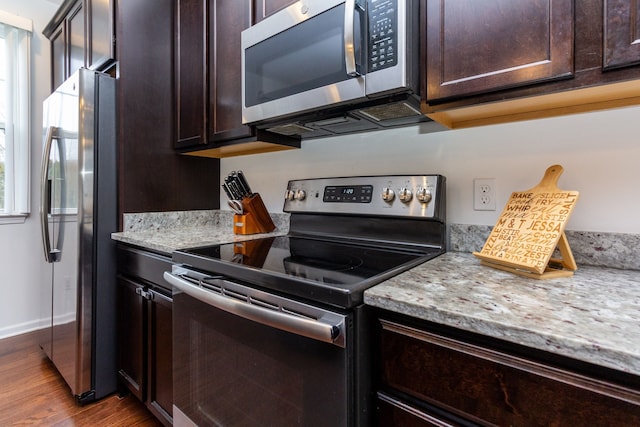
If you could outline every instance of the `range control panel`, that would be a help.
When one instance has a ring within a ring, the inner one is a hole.
[[[444,210],[445,178],[441,175],[387,175],[381,176],[322,178],[289,181],[285,194],[284,211],[292,213],[313,213],[346,214],[378,216],[422,217],[444,220]]]
[[[337,203],[369,203],[372,201],[373,193],[373,185],[334,185],[325,187],[323,197],[323,202],[328,203],[336,202]]]

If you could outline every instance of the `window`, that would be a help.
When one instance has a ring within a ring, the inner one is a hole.
[[[32,24],[30,20],[0,11],[0,220],[9,216],[26,216],[29,212],[30,134],[30,43]]]
[[[5,79],[5,67],[1,67],[0,70],[0,211],[4,212],[5,208],[5,143],[6,111]],[[6,50],[4,37],[0,37],[0,64],[6,64]]]

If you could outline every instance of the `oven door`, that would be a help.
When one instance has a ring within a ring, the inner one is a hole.
[[[353,408],[353,397],[350,371],[349,338],[346,333],[351,321],[350,317],[269,294],[216,277],[211,277],[175,266],[173,273],[165,272],[165,279],[173,286],[174,410],[174,425],[201,426],[344,426],[352,424],[349,418]]]
[[[362,34],[364,27],[364,10],[359,0],[307,0],[292,5],[242,32],[242,75],[243,123],[253,123],[365,98],[365,78],[361,76]]]

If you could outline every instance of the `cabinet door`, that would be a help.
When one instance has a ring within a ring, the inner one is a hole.
[[[191,156],[178,156],[172,147],[175,143],[175,129],[178,125],[175,121],[174,83],[175,57],[173,53],[175,38],[174,28],[176,8],[179,3],[175,0],[116,0],[116,22],[117,32],[116,53],[120,75],[117,86],[118,164],[119,177],[118,206],[120,220],[123,212],[148,212],[202,209],[217,209],[219,205],[219,161],[215,159],[198,158]],[[200,100],[204,97],[203,92],[199,92]],[[153,167],[141,167],[141,165],[153,165]]]
[[[87,66],[92,69],[99,69],[114,58],[114,45],[113,47],[114,31],[113,19],[114,13],[114,7],[113,0],[85,0],[87,9],[86,13],[87,17]]]
[[[251,26],[252,6],[252,0],[209,0],[210,43],[209,50],[210,54],[209,63],[209,132],[214,142],[236,139],[251,136],[252,132],[250,127],[242,124],[241,61],[241,31]]]
[[[148,391],[148,404],[156,416],[170,422],[172,418],[173,397],[172,364],[172,301],[171,297],[155,290],[151,290],[149,304],[148,318],[149,330],[148,357],[149,361],[148,374],[149,378]]]
[[[296,2],[298,0],[254,0],[255,4],[255,23],[259,22],[267,17],[288,6]]]
[[[489,1],[467,0],[446,1],[442,0],[427,0],[426,54],[427,74],[427,101],[457,97],[488,92],[547,80],[570,77],[573,73],[574,63],[573,43],[574,23],[573,0],[495,0]]]
[[[603,67],[606,69],[620,67],[640,63],[640,1],[636,0],[605,0],[604,19],[605,26]]]
[[[607,426],[640,425],[640,392],[536,362],[391,322],[382,321],[383,329],[381,336],[381,375],[383,384],[404,394],[454,414],[484,425],[517,426]]]
[[[67,20],[67,38],[69,69],[66,78],[85,65],[85,24],[84,11],[82,2],[79,2],[77,7],[71,12]]]
[[[145,398],[144,385],[146,380],[144,355],[146,350],[144,343],[146,339],[146,301],[137,293],[144,289],[142,285],[123,277],[119,276],[117,289],[118,307],[118,318],[117,327],[119,348],[118,349],[118,372],[120,379],[135,396],[143,402]]]
[[[176,6],[175,74],[176,130],[175,148],[187,147],[202,144],[206,144],[207,140],[207,74],[207,55],[205,43],[205,36],[208,32],[207,23],[205,19],[207,15],[207,0],[177,0]]]
[[[65,25],[64,22],[55,30],[50,39],[51,45],[51,57],[52,77],[51,82],[52,86],[51,90],[54,91],[65,81],[67,74],[67,66],[65,46]]]

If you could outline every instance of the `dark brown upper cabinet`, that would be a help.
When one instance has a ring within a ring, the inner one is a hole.
[[[70,76],[81,67],[102,70],[111,65],[115,57],[114,52],[114,11],[113,0],[65,0],[52,19],[42,32],[51,42],[52,92]]]
[[[210,0],[209,19],[214,31],[210,31],[209,46],[209,66],[210,74],[209,97],[211,117],[210,124],[210,132],[215,140],[229,140],[252,136],[251,127],[242,125],[241,94],[241,31],[251,26],[252,0]]]
[[[68,77],[80,68],[85,65],[85,44],[86,40],[85,35],[85,26],[84,13],[85,9],[82,2],[76,5],[66,20],[67,31],[66,32],[67,37],[66,46],[67,52],[68,68],[66,77]]]
[[[116,0],[116,31],[117,35],[116,54],[118,61],[117,108],[119,185],[118,192],[120,220],[121,213],[219,209],[219,163],[217,159],[199,158],[179,155],[174,148],[175,116],[175,106],[172,94],[174,86],[174,44],[175,0]]]
[[[177,11],[176,15],[175,64],[176,120],[176,148],[188,147],[201,144],[206,144],[207,136],[207,64],[207,52],[204,38],[208,30],[205,19],[207,12],[208,4],[206,0],[178,0],[176,3]]]
[[[86,67],[93,69],[102,69],[110,64],[115,58],[115,48],[114,5],[114,0],[85,0],[86,8],[86,29],[87,33],[86,46]]]
[[[176,60],[177,148],[206,145],[211,141],[222,141],[252,137],[252,128],[242,125],[241,112],[240,37],[241,31],[251,25],[251,0],[179,0],[177,18]]]
[[[574,25],[572,0],[496,0],[490,1],[464,0],[449,1],[439,0],[427,0],[427,99],[431,101],[488,92],[548,80],[569,77],[573,74],[573,43]]]
[[[43,34],[50,40],[51,52],[51,91],[53,91],[78,69],[86,64],[84,55],[85,41],[84,10],[82,1],[65,1],[60,7],[54,17],[44,29]]]
[[[253,127],[242,124],[241,77],[241,32],[252,24],[254,13],[254,2],[263,3],[256,0],[177,0],[176,6],[175,69],[176,134],[175,148],[184,153],[208,157],[222,157],[295,148],[299,148],[300,141],[257,130]]]
[[[66,55],[66,29],[65,25],[61,24],[48,36],[50,41],[51,51],[51,67],[52,71],[51,76],[51,91],[53,91],[65,81],[68,75],[68,69]]]
[[[592,111],[640,104],[640,0],[498,0],[481,2],[472,0],[424,0],[426,8],[421,11],[423,44],[421,53],[425,66],[422,111],[431,118],[451,128],[460,128]]]
[[[174,77],[174,40],[175,0],[65,0],[42,32],[50,40],[52,68],[51,73],[52,91],[81,66],[107,72],[117,77],[116,93],[118,164],[118,206],[119,230],[122,230],[122,213],[219,209],[219,160],[178,155],[174,148],[174,101],[172,96]]]
[[[282,9],[294,3],[299,0],[256,0],[255,3],[255,23],[260,21]]]
[[[604,19],[605,30],[604,39],[604,52],[603,65],[605,69],[628,66],[640,63],[640,1],[636,0],[605,0]]]

